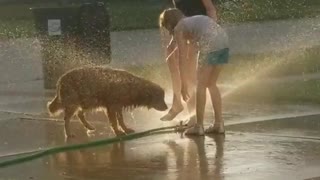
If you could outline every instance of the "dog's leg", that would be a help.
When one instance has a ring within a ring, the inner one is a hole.
[[[133,133],[136,132],[132,129],[127,127],[124,122],[122,111],[121,109],[118,109],[116,113],[117,115],[117,119],[120,126],[125,132],[127,134]]]
[[[76,110],[76,108],[72,107],[69,107],[65,108],[65,113],[64,117],[65,125],[65,134],[67,138],[74,137],[74,134],[71,133],[70,126],[70,121],[74,114]]]
[[[85,118],[83,110],[79,110],[81,111],[78,111],[77,115],[80,120],[85,127],[86,128],[89,130],[95,130],[94,126],[89,123]]]
[[[119,128],[117,118],[116,111],[115,111],[112,109],[107,109],[108,117],[111,124],[112,128],[114,132],[117,136],[125,135],[125,132],[121,131]]]

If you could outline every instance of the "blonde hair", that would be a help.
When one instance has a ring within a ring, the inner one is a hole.
[[[160,14],[159,19],[159,25],[162,29],[163,27],[168,30],[170,34],[173,34],[174,29],[178,23],[184,16],[182,12],[176,8],[170,8],[165,10]]]

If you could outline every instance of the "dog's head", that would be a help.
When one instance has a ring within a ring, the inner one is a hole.
[[[147,92],[150,99],[149,100],[149,108],[153,108],[159,111],[164,111],[168,109],[168,107],[165,102],[165,94],[164,89],[157,85],[156,85],[151,89],[152,90]]]

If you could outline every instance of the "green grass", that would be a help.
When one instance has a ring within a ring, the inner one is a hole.
[[[161,12],[164,8],[164,4],[154,3],[150,1],[142,0],[134,0],[136,1],[128,0],[109,0],[108,3],[108,7],[110,11],[111,17],[111,30],[116,31],[137,29],[141,29],[156,28],[158,25],[158,17]],[[0,37],[24,37],[33,36],[35,32],[33,25],[32,13],[29,9],[30,7],[47,6],[57,6],[56,4],[50,3],[49,5],[39,4],[9,4],[0,6]]]
[[[141,29],[156,28],[158,25],[158,17],[161,12],[164,8],[164,4],[158,4],[160,3],[155,4],[150,1],[142,0],[109,0],[112,25],[112,29],[117,31],[120,30],[137,29]]]
[[[260,21],[282,19],[288,19],[306,17],[311,17],[316,16],[320,14],[320,2],[313,0],[235,0],[233,1],[221,0],[218,6],[219,14],[221,17],[222,21],[227,22],[233,22],[256,21]]]
[[[216,5],[221,22],[233,22],[256,21],[308,17],[312,17],[320,14],[320,4],[318,0],[239,0],[219,0]],[[136,29],[157,28],[158,24],[158,17],[161,11],[167,7],[166,1],[136,0],[108,0],[107,2],[110,10],[112,25],[111,29],[114,31]],[[6,4],[0,5],[0,36],[7,37],[13,37],[30,36],[34,35],[34,30],[32,26],[33,22],[30,7],[43,6],[44,4],[35,3],[31,4]],[[51,6],[55,3],[53,1],[47,6]]]
[[[3,38],[15,38],[26,37],[30,37],[35,35],[35,31],[33,23],[33,21],[28,19],[28,20],[19,19],[17,20],[0,20],[0,39]]]

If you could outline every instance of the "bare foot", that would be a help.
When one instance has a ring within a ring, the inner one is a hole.
[[[93,130],[87,130],[86,132],[88,137],[94,137],[95,135],[95,131]]]
[[[95,130],[95,127],[90,124],[89,124],[85,126],[88,130],[93,131]]]
[[[184,108],[183,107],[183,106],[178,107],[180,108],[175,109],[171,108],[168,113],[164,116],[160,118],[160,120],[165,121],[172,121],[178,114],[182,112]]]
[[[189,117],[190,118],[184,121],[185,126],[187,126],[189,128],[195,126],[197,122],[196,115],[191,115],[193,116]]]
[[[134,130],[130,128],[128,128],[124,129],[124,130],[126,134],[130,134],[135,133],[135,130]]]
[[[125,136],[126,134],[126,133],[120,130],[118,130],[114,131],[115,135],[118,136]]]
[[[203,136],[204,134],[204,130],[203,126],[199,125],[196,125],[186,130],[185,135],[194,135]]]
[[[224,125],[225,124],[211,124],[205,131],[206,134],[225,134]]]

